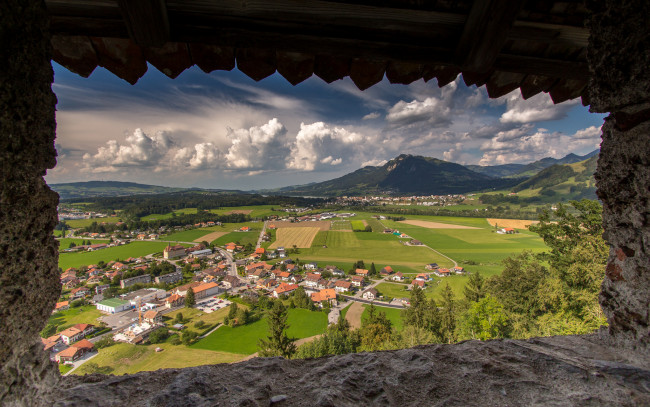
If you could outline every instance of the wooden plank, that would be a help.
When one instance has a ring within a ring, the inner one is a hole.
[[[145,47],[161,47],[170,40],[170,28],[165,0],[117,0],[125,24],[131,38],[137,45]]]
[[[494,64],[495,69],[502,71],[548,76],[556,78],[577,79],[584,79],[591,76],[586,62],[559,60],[548,58],[541,58],[513,55],[508,55],[500,54]]]
[[[478,73],[488,72],[492,67],[500,51],[508,37],[508,32],[512,26],[523,3],[519,0],[475,0],[455,51],[455,60],[462,70],[466,70]]]

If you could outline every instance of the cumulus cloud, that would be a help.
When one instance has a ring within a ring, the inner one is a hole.
[[[462,147],[462,143],[456,143],[453,148],[451,148],[448,150],[443,152],[443,159],[446,161],[454,162],[458,162],[460,156],[463,151]]]
[[[362,120],[370,120],[379,118],[381,116],[379,112],[373,112],[368,114],[364,116],[363,116]]]
[[[247,129],[239,129],[235,130],[229,129],[228,135],[232,143],[225,157],[228,168],[253,170],[256,169],[275,169],[284,167],[284,160],[290,150],[286,138],[287,131],[283,124],[279,122],[277,118],[273,118],[267,123],[261,126],[254,126]]]
[[[160,131],[151,136],[144,133],[139,127],[130,135],[126,137],[126,143],[121,144],[116,140],[109,140],[105,146],[99,147],[97,153],[93,155],[87,153],[83,155],[83,161],[86,168],[94,172],[116,172],[119,168],[128,167],[156,167],[174,144],[170,137],[165,133]]]
[[[291,148],[291,158],[286,168],[307,171],[311,171],[328,166],[334,166],[350,160],[356,155],[358,146],[362,145],[363,141],[368,139],[363,135],[340,127],[333,127],[321,122],[309,124],[301,123],[300,130],[297,134],[294,143]]]
[[[525,101],[519,92],[513,92],[506,98],[506,110],[499,119],[503,123],[527,123],[539,121],[557,120],[566,117],[569,110],[579,103],[577,99],[565,102],[555,105],[548,94],[542,93],[536,95],[526,100]]]
[[[223,166],[223,158],[219,149],[212,143],[196,143],[192,149],[187,147],[179,149],[176,153],[173,160],[177,165],[188,167],[193,170],[201,170],[211,168],[218,168]]]
[[[500,133],[490,140],[483,143],[480,148],[483,153],[479,165],[495,165],[516,162],[530,162],[546,157],[560,158],[572,152],[586,152],[598,148],[600,141],[600,130],[594,126],[580,130],[570,136],[560,132],[550,132],[545,129],[538,129],[534,131],[531,125],[525,125],[520,128]]]
[[[452,110],[439,99],[430,96],[423,101],[414,100],[410,102],[400,101],[390,108],[386,117],[387,121],[395,126],[406,126],[421,122],[425,122],[430,125],[435,126],[440,126],[451,123],[450,114]]]

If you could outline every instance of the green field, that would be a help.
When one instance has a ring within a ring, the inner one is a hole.
[[[170,235],[161,236],[161,240],[169,241],[184,242],[191,242],[213,232],[218,231],[226,231],[229,229],[226,229],[221,226],[211,226],[207,227],[187,230],[170,234]]]
[[[257,352],[259,339],[264,338],[268,335],[268,325],[265,317],[256,322],[233,328],[229,326],[222,326],[210,335],[191,346],[191,348],[212,350],[226,352],[248,355]],[[304,338],[320,334],[324,332],[327,326],[327,314],[320,312],[315,312],[302,309],[288,309],[288,323],[290,327],[287,332],[289,336],[297,339]]]
[[[330,230],[327,235],[326,242],[327,248],[314,245],[308,249],[301,249],[298,257],[304,261],[315,261],[319,263],[333,264],[333,262],[348,263],[363,259],[368,267],[372,261],[377,265],[390,265],[397,270],[406,272],[419,270],[426,264],[435,262],[441,265],[453,265],[447,259],[424,247],[409,247],[401,244],[395,236],[376,232],[354,233]],[[347,270],[349,266],[343,269]]]
[[[142,242],[133,242],[129,244],[121,246],[107,248],[91,252],[67,253],[61,253],[59,256],[59,267],[64,270],[71,267],[79,267],[83,265],[95,264],[101,261],[107,262],[115,260],[123,260],[132,257],[138,257],[153,253],[161,252],[169,243],[144,241]]]
[[[411,292],[406,289],[408,284],[392,283],[380,283],[375,287],[379,293],[385,297],[396,298],[410,298]]]
[[[60,325],[57,331],[61,331],[60,327],[66,327],[81,323],[97,325],[100,322],[96,319],[102,315],[94,306],[86,306],[73,308],[55,313],[50,316],[48,323]]]
[[[95,221],[97,224],[108,223],[106,224],[112,223],[116,223],[122,220],[117,217],[107,217],[105,218],[96,218],[86,219],[66,220],[65,223],[71,228],[81,228],[86,227],[92,225]]]
[[[241,360],[245,356],[223,352],[218,352],[188,347],[181,345],[176,346],[169,343],[164,343],[146,346],[121,343],[106,348],[100,349],[98,355],[71,373],[75,375],[83,375],[93,372],[89,367],[90,363],[96,364],[101,367],[108,366],[114,370],[110,373],[116,375],[131,374],[143,371],[153,371],[164,368],[181,368],[208,364],[229,363]],[[156,347],[163,348],[162,352],[155,352]]]
[[[258,218],[267,217],[273,215],[277,215],[281,216],[286,215],[286,212],[276,210],[272,210],[272,208],[279,208],[281,205],[260,205],[256,206],[252,206],[230,207],[223,207],[219,209],[213,209],[209,211],[212,213],[223,215],[234,210],[245,211],[250,211],[252,212],[248,215],[252,218]]]
[[[331,222],[331,230],[348,230],[348,231],[352,230],[351,222],[348,220],[336,220]]]
[[[359,220],[351,220],[350,223],[353,230],[357,231],[357,230],[361,231],[365,230],[365,226],[366,227],[363,221]]]
[[[231,242],[239,242],[239,244],[244,245],[250,243],[254,246],[256,244],[263,226],[263,222],[248,222],[244,223],[226,223],[222,229],[218,229],[216,230],[229,231],[231,232],[211,242],[219,247]],[[248,232],[241,232],[235,231],[247,225],[250,229]]]
[[[402,310],[401,309],[382,307],[376,307],[377,312],[384,312],[388,320],[390,320],[394,328],[398,332],[402,330],[404,325],[401,314]],[[367,305],[362,305],[365,309],[361,317],[362,321],[367,320],[369,313],[368,309],[371,306]]]

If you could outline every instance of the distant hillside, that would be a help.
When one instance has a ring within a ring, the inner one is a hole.
[[[521,178],[534,176],[544,169],[559,164],[571,164],[586,160],[592,157],[597,157],[600,150],[595,150],[583,156],[579,156],[572,153],[560,159],[556,159],[549,157],[544,158],[529,164],[508,164],[492,166],[466,165],[466,167],[471,170],[476,172],[494,177]]]
[[[62,200],[98,197],[108,197],[134,195],[149,194],[153,194],[182,191],[185,188],[174,188],[159,186],[141,184],[129,182],[109,181],[89,181],[87,182],[64,183],[58,184],[51,184],[50,187],[59,194]]]
[[[461,165],[433,158],[403,154],[381,166],[374,167],[368,166],[338,178],[324,182],[306,185],[289,187],[276,191],[296,195],[331,196],[367,194],[376,193],[411,194],[453,194],[494,188],[501,189],[515,185],[517,181],[496,178],[475,172]]]
[[[595,173],[597,162],[597,156],[593,156],[586,160],[575,163],[558,165],[556,164],[544,169],[532,177],[512,188],[513,192],[521,193],[528,190],[528,193],[522,195],[531,195],[531,191],[540,190],[535,192],[541,196],[552,197],[556,198],[560,196],[566,200],[586,198],[595,199],[595,181],[593,175]]]

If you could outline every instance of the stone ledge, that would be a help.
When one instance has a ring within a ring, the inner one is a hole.
[[[485,342],[469,341],[453,345],[432,345],[403,350],[343,355],[325,358],[302,360],[286,360],[279,358],[258,358],[232,365],[225,364],[179,369],[171,369],[120,376],[92,375],[62,378],[61,387],[51,404],[58,406],[270,406],[367,406],[467,406],[471,405],[490,406],[523,405],[566,406],[607,405],[627,406],[650,405],[650,359],[645,351],[636,351],[612,346],[605,336],[595,335],[539,338],[526,341],[498,340]]]

